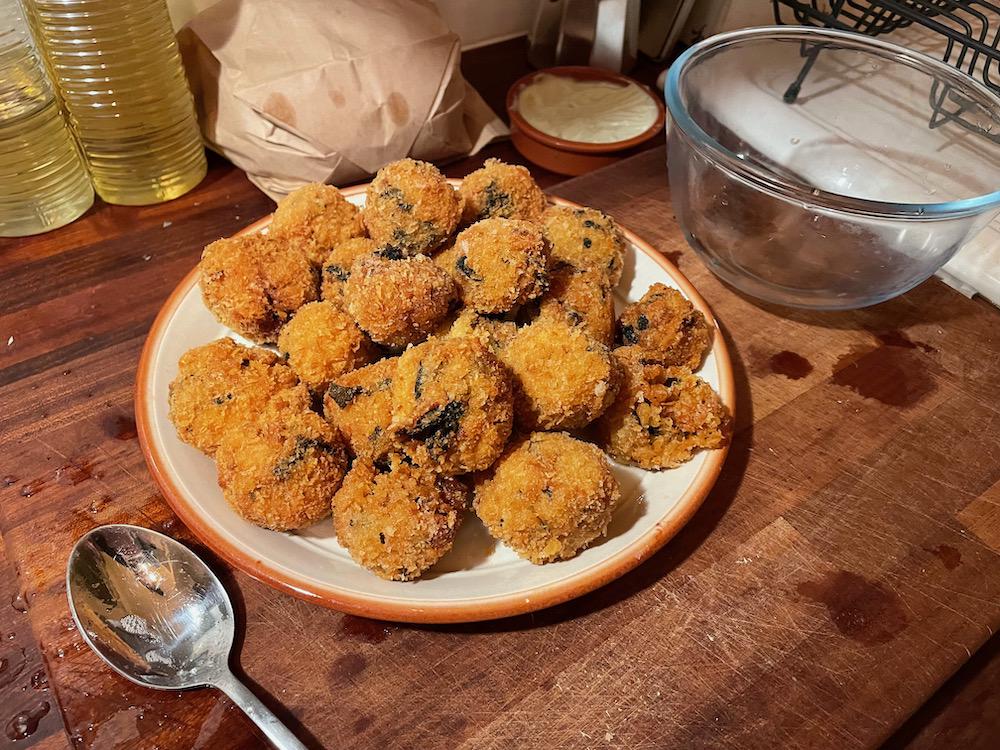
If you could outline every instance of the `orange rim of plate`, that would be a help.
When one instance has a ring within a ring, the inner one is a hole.
[[[719,477],[729,445],[707,452],[707,459],[681,497],[664,517],[627,547],[567,579],[511,594],[454,602],[446,600],[418,604],[374,598],[300,580],[233,545],[213,527],[212,520],[193,510],[172,479],[151,431],[153,395],[149,390],[152,359],[162,340],[164,329],[191,288],[197,284],[197,265],[172,291],[152,324],[141,354],[136,374],[135,413],[139,442],[150,471],[172,510],[201,542],[237,569],[270,586],[310,602],[355,615],[390,621],[418,623],[450,623],[484,621],[528,613],[560,604],[590,592],[627,573],[658,551],[684,526],[702,504]],[[735,413],[735,389],[730,357],[723,337],[709,306],[685,276],[648,243],[623,227],[626,238],[665,271],[714,328],[713,349],[719,374],[719,395],[731,413]],[[238,235],[260,230],[271,222],[269,215],[241,230]],[[366,191],[365,184],[341,190],[346,197]],[[553,204],[577,208],[581,205],[549,195]]]

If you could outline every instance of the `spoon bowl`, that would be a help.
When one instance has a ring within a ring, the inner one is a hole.
[[[211,685],[228,671],[227,663],[234,637],[233,613],[227,594],[213,572],[187,547],[157,532],[128,525],[100,526],[79,540],[69,558],[67,585],[70,607],[81,633],[100,657],[122,675],[138,684],[160,689],[184,689]]]
[[[72,615],[85,642],[116,672],[135,683],[156,689],[173,690],[213,686],[223,691],[253,719],[277,748],[295,749],[304,747],[291,733],[230,671],[228,663],[235,632],[233,609],[224,587],[208,566],[186,546],[158,532],[131,525],[117,524],[95,528],[80,539],[71,552],[67,567],[67,594]]]

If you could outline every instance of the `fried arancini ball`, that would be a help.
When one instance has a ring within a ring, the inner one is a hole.
[[[468,490],[460,481],[440,475],[430,469],[413,466],[398,456],[393,456],[377,467],[368,460],[357,460],[334,498],[334,522],[338,540],[356,562],[385,579],[403,581],[414,580],[432,566],[451,548],[468,502]]]
[[[466,305],[481,313],[503,313],[540,295],[547,287],[547,249],[540,230],[536,225],[520,220],[497,218],[490,218],[479,222],[459,233],[452,248],[448,248],[439,262],[451,275],[460,287],[463,300]]]
[[[536,564],[571,558],[606,532],[612,516],[620,501],[620,489],[604,454],[594,446],[558,432],[536,432],[512,442],[501,457],[488,471],[476,477],[474,503],[475,511],[494,537],[504,542],[518,554]]]
[[[397,349],[424,339],[446,318],[457,297],[457,289],[452,279],[429,258],[422,255],[396,260],[391,260],[376,254],[358,259],[352,267],[351,274],[344,287],[344,301],[347,309],[360,327],[376,342]]]
[[[365,334],[359,329],[350,315],[337,304],[323,301],[309,303],[300,308],[290,322],[283,327],[278,338],[278,349],[303,383],[315,392],[324,392],[334,378],[369,363],[374,357],[373,347]]]
[[[336,187],[319,183],[312,183],[296,189],[279,202],[268,231],[276,237],[287,236],[298,238],[302,247],[311,263],[319,265],[334,247],[348,239],[365,236],[365,230],[359,209],[344,198]]]
[[[646,352],[638,346],[616,348],[612,354],[623,370],[623,384],[615,401],[595,423],[595,434],[600,445],[616,460],[653,470],[673,468],[689,460],[697,450],[717,448],[725,444],[728,438],[730,418],[726,408],[709,384],[683,367],[667,367],[646,357]]]
[[[199,281],[204,303],[220,322],[245,337],[258,343],[274,343],[280,328],[299,307],[318,298],[318,280],[316,270],[294,242],[281,240],[271,236],[254,233],[216,240],[205,247],[199,266]]]
[[[321,273],[321,300],[341,302],[343,295],[343,287],[350,275],[350,271],[353,264],[358,258],[374,253],[378,247],[370,238],[352,238],[340,243],[332,249],[323,262]]]
[[[388,248],[401,257],[431,252],[448,239],[457,228],[462,212],[462,199],[436,167],[429,163],[406,158],[389,164],[380,169],[368,187],[362,216],[370,236],[379,246]]]
[[[497,159],[488,159],[482,168],[474,171],[463,179],[460,190],[464,203],[462,221],[466,225],[491,217],[519,219],[537,223],[548,205],[544,194],[532,177],[528,169],[523,166],[507,164]]]
[[[498,354],[511,373],[514,390],[515,412],[518,425],[523,430],[546,429],[570,429],[582,427],[600,415],[616,395],[620,379],[619,371],[612,361],[608,348],[579,329],[557,320],[539,319],[529,325],[519,329],[511,341]]]
[[[179,360],[178,373],[169,386],[169,414],[180,438],[210,456],[214,455],[223,436],[256,417],[268,400],[285,391],[289,398],[300,401],[303,408],[308,404],[308,393],[300,386],[294,372],[267,349],[243,346],[227,337],[186,351]]]
[[[581,269],[594,269],[606,275],[612,287],[617,285],[622,275],[626,245],[624,236],[616,223],[611,217],[596,209],[552,206],[545,211],[542,218],[545,236],[550,244],[550,255],[554,262],[566,263]]]
[[[498,457],[511,433],[513,410],[511,387],[508,374],[500,361],[475,338],[460,337],[452,339],[433,339],[409,349],[400,357],[393,385],[393,432],[400,444],[415,443],[419,451],[407,449],[410,454],[421,457],[424,451],[443,473],[451,475],[484,469]]]
[[[496,353],[510,342],[518,330],[515,322],[501,317],[481,314],[467,307],[458,315],[443,334],[443,338],[456,338],[466,336],[476,338],[492,352]]]
[[[539,300],[539,317],[561,320],[573,326],[579,326],[593,338],[609,347],[613,345],[615,329],[615,311],[612,289],[606,275],[593,270],[581,270],[565,265],[549,272],[549,289]]]
[[[378,455],[383,451],[392,419],[392,385],[399,357],[388,358],[338,377],[330,384],[324,397],[324,417],[347,438],[354,455],[372,457]]]
[[[218,479],[223,495],[232,508],[245,519],[257,525],[274,530],[287,530],[307,526],[329,515],[333,496],[339,488],[348,468],[348,456],[341,438],[319,415],[306,408],[292,408],[285,404],[273,404],[268,406],[261,419],[242,430],[234,430],[224,437],[217,452]]]
[[[712,342],[712,331],[703,314],[694,307],[680,292],[661,283],[654,283],[639,301],[629,304],[623,311],[619,320],[618,338],[621,345],[626,346],[636,345],[645,350],[647,358],[654,358],[662,364],[686,367],[692,370],[699,369]]]

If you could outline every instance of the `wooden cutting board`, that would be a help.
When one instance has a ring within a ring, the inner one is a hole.
[[[605,209],[676,262],[712,305],[733,352],[739,402],[733,446],[718,484],[696,517],[665,549],[635,571],[589,596],[535,615],[490,623],[442,627],[397,626],[348,617],[297,601],[230,570],[195,542],[228,587],[243,623],[235,665],[251,686],[310,746],[335,748],[692,747],[867,748],[885,739],[1000,626],[1000,314],[983,301],[968,300],[933,279],[897,300],[857,312],[805,313],[757,305],[715,280],[688,249],[671,214],[662,148],[558,186],[556,194]],[[0,554],[0,587],[11,608],[0,599],[0,726],[18,714],[33,730],[13,747],[252,748],[263,743],[247,720],[212,690],[173,695],[142,689],[113,676],[82,643],[65,608],[64,565],[73,540],[94,525],[113,522],[141,523],[191,542],[147,474],[135,437],[131,398],[136,361],[150,321],[171,288],[194,264],[204,243],[265,215],[271,206],[235,169],[215,163],[207,182],[188,198],[155,208],[155,222],[132,209],[105,208],[64,231],[0,250]]]

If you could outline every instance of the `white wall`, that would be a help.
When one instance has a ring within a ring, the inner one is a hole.
[[[525,34],[531,27],[539,0],[435,0],[446,22],[462,38],[462,46],[466,49]],[[192,17],[202,10],[214,4],[217,0],[166,0],[174,26],[177,30]]]

